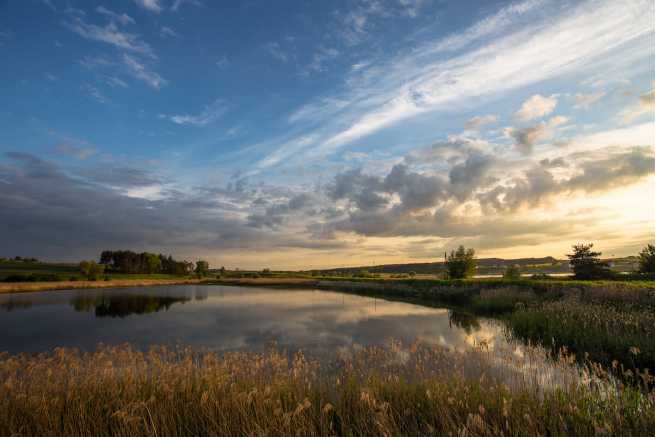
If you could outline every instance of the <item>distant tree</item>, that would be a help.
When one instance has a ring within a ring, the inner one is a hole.
[[[269,268],[264,268],[262,271],[263,274],[267,275],[271,273],[271,269]]]
[[[408,274],[409,276],[413,278],[414,277],[416,276],[416,272],[412,271],[411,270]]]
[[[451,251],[450,255],[447,256],[446,263],[446,267],[450,278],[459,279],[470,277],[474,275],[476,267],[475,251],[472,249],[467,249],[463,246],[461,246],[455,251]]]
[[[99,264],[94,261],[82,261],[79,265],[80,272],[90,280],[95,281],[98,277],[100,275],[104,272],[105,266],[101,264]]]
[[[145,253],[146,269],[149,274],[157,273],[161,271],[162,267],[162,262],[159,256],[155,254],[149,253]]]
[[[603,279],[611,277],[612,273],[608,263],[600,259],[602,252],[593,252],[593,243],[588,244],[583,244],[573,245],[573,254],[566,254],[569,259],[569,263],[574,273],[576,279],[586,280]]]
[[[655,273],[655,245],[648,244],[639,254],[639,273]]]
[[[207,276],[209,272],[209,265],[208,261],[200,260],[196,263],[195,272],[198,276]]]
[[[521,279],[521,271],[519,266],[517,265],[511,265],[506,268],[506,269],[503,275],[503,278],[509,280],[517,280]]]

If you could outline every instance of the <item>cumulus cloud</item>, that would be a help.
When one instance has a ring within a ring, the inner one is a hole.
[[[225,100],[221,99],[217,99],[211,104],[205,107],[201,113],[194,115],[185,114],[171,115],[161,114],[159,118],[166,119],[176,124],[183,125],[191,125],[199,127],[205,126],[214,122],[224,115],[228,111],[229,106]]]
[[[523,121],[528,121],[546,116],[552,113],[557,105],[558,101],[556,97],[545,97],[538,94],[531,97],[523,103],[520,109],[515,114],[517,118]]]
[[[541,141],[551,139],[554,134],[554,129],[564,124],[569,120],[566,117],[556,116],[546,122],[542,122],[536,125],[518,129],[511,127],[505,129],[505,135],[514,140],[516,148],[523,154],[528,155],[532,153],[535,145]]]

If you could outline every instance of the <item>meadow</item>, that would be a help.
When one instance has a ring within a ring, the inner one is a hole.
[[[594,367],[574,368],[566,358],[552,364],[539,349],[525,348],[522,355],[479,348],[464,353],[422,344],[403,345],[396,343],[383,347],[353,348],[341,351],[330,361],[315,361],[299,353],[291,354],[272,347],[265,353],[235,352],[221,355],[201,350],[155,347],[144,353],[129,346],[105,347],[86,353],[71,349],[58,349],[47,355],[0,356],[0,435],[50,436],[102,435],[123,436],[260,435],[283,436],[381,435],[390,436],[413,435],[597,435],[601,434],[648,435],[655,431],[655,393],[623,385]]]

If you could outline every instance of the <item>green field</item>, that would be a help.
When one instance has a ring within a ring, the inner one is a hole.
[[[57,263],[27,262],[21,261],[7,260],[5,261],[0,261],[0,282],[5,281],[13,276],[28,277],[32,280],[41,281],[55,281],[82,280],[86,277],[81,274],[78,265],[73,263]],[[127,274],[108,272],[102,275],[100,279],[107,277],[111,279],[176,279],[178,276],[166,274]]]

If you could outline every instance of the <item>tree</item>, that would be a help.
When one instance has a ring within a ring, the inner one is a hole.
[[[104,272],[105,266],[101,264],[99,264],[94,261],[82,261],[79,265],[80,272],[85,276],[86,276],[88,280],[95,281],[98,277],[100,275]]]
[[[573,254],[566,254],[569,259],[569,263],[574,273],[576,279],[586,280],[603,279],[611,277],[612,273],[608,263],[600,260],[601,252],[594,252],[592,243],[588,244],[583,244],[573,245]]]
[[[648,244],[639,254],[639,273],[655,273],[655,245]]]
[[[198,276],[207,276],[209,272],[209,265],[208,261],[200,260],[196,263],[195,272]]]
[[[506,269],[503,275],[503,278],[509,280],[517,280],[521,279],[521,271],[519,266],[517,265],[511,265],[506,268]]]
[[[474,275],[476,267],[475,252],[473,249],[467,249],[461,246],[455,251],[451,251],[450,255],[447,256],[446,262],[446,266],[450,278],[457,279],[467,278]]]

